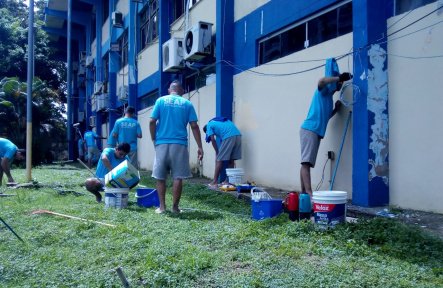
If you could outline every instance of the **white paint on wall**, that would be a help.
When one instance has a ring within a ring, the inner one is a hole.
[[[269,2],[272,0],[246,0],[248,1],[242,0],[235,0],[234,7],[234,21],[237,21],[242,18]]]
[[[117,3],[116,8],[115,10],[123,14],[123,18],[124,17],[129,13],[129,7],[130,5],[129,0],[119,0]]]
[[[158,41],[155,42],[139,53],[137,58],[138,66],[137,64],[138,72],[138,78],[139,82],[146,78],[155,73],[159,70],[159,66],[158,57],[159,59]]]
[[[102,27],[102,38],[101,45],[103,46],[110,38],[110,22],[109,24],[110,18],[108,17],[104,23]]]
[[[390,139],[389,152],[390,174],[390,204],[404,208],[443,213],[443,198],[442,187],[443,171],[442,167],[443,159],[442,149],[443,145],[443,122],[441,118],[443,114],[443,99],[440,85],[443,81],[443,58],[435,55],[442,55],[443,47],[443,25],[438,23],[443,20],[442,15],[434,13],[389,38],[388,45],[389,106],[389,127]],[[388,20],[388,27],[403,17],[401,21],[391,29],[394,31],[413,22],[434,10],[436,2],[412,11],[405,18],[405,14],[399,15]]]

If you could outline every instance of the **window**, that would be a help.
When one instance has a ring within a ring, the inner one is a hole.
[[[108,81],[109,73],[109,54],[107,53],[104,57],[102,62],[103,68],[102,67],[103,75],[103,82],[107,82]]]
[[[172,14],[173,12],[172,18],[172,22],[179,18],[184,12],[184,1],[179,0],[177,1],[173,1],[173,9]]]
[[[141,110],[149,107],[154,105],[156,100],[160,97],[159,96],[158,90],[156,90],[144,96],[139,99],[139,109],[137,110]]]
[[[259,64],[263,64],[280,58],[301,50],[308,47],[313,46],[348,33],[352,32],[352,2],[348,2],[340,6],[331,9],[323,13],[314,16],[306,20],[284,29],[259,42]]]
[[[158,0],[150,0],[148,5],[146,9],[140,14],[140,20],[141,26],[140,30],[141,40],[141,49],[143,49],[150,44],[157,38],[158,34]]]
[[[103,25],[109,16],[109,2],[107,1],[103,1],[102,8],[103,6]]]
[[[200,1],[201,0],[188,0],[190,1],[189,6],[189,8],[193,7],[194,5]]]
[[[433,2],[436,2],[436,0],[396,0],[395,3],[395,15],[398,15],[403,13],[420,7],[429,4]]]
[[[124,67],[128,62],[128,30],[126,29],[125,31],[119,39],[118,41],[121,52],[121,67]]]

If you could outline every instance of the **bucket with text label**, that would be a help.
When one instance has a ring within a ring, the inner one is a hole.
[[[346,218],[346,214],[347,192],[341,191],[315,191],[313,193],[314,219],[315,223],[318,227],[323,229],[332,228],[338,224],[345,222]]]

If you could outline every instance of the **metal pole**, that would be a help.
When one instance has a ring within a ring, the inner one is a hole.
[[[32,165],[32,88],[34,73],[33,74],[34,68],[34,0],[29,0],[29,8],[28,31],[28,52],[27,75],[27,118],[26,141],[26,148],[27,152],[26,163],[26,171],[27,181],[30,182],[32,181],[32,175],[31,171]]]
[[[72,118],[72,81],[71,76],[72,71],[71,50],[71,46],[72,11],[72,0],[68,0],[68,5],[67,34],[67,129],[68,151],[69,159],[72,160],[73,158],[73,150],[72,131],[71,127],[73,123]]]

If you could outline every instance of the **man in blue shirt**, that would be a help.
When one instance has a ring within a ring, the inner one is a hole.
[[[169,88],[169,95],[164,96],[157,99],[152,112],[149,126],[151,138],[155,146],[155,158],[153,168],[152,177],[157,178],[157,189],[161,206],[156,211],[156,213],[162,213],[166,211],[165,199],[167,174],[170,170],[173,180],[173,203],[172,212],[176,213],[180,213],[179,204],[182,191],[182,180],[191,177],[189,162],[187,125],[189,123],[198,146],[198,159],[202,160],[203,156],[203,152],[201,140],[201,136],[194,107],[190,101],[181,97],[184,92],[180,81],[173,81]]]
[[[114,168],[124,161],[129,159],[127,155],[130,151],[130,145],[127,143],[119,143],[116,148],[105,148],[101,154],[100,158],[97,165],[96,174],[96,178],[88,178],[85,183],[86,189],[95,195],[97,202],[101,202],[102,197],[100,193],[103,189],[105,175],[111,171]]]
[[[340,91],[344,82],[353,78],[350,73],[340,73],[335,58],[327,59],[325,67],[325,77],[321,78],[318,83],[318,87],[314,94],[307,117],[303,123],[300,130],[301,158],[301,165],[300,176],[302,193],[308,193],[312,199],[312,192],[310,171],[315,165],[321,139],[324,137],[329,119],[334,116],[341,106],[341,102],[337,100],[333,109],[333,96],[335,92]]]
[[[106,139],[106,137],[102,137],[98,135],[97,135],[95,131],[92,131],[93,127],[89,125],[89,129],[85,132],[84,137],[85,145],[86,143],[88,162],[88,166],[91,167],[98,160],[100,153],[96,143],[96,139]]]
[[[7,186],[11,186],[16,184],[10,172],[10,166],[14,159],[21,160],[25,158],[25,149],[18,149],[16,145],[9,140],[4,138],[0,138],[0,157],[1,161],[0,170],[0,186],[2,185],[3,173],[5,173],[8,179]]]
[[[109,138],[108,145],[115,146],[115,142],[120,143],[129,143],[131,147],[130,153],[128,155],[131,163],[134,167],[138,168],[137,150],[137,138],[142,138],[142,131],[139,122],[134,118],[135,110],[132,106],[128,106],[125,111],[125,116],[117,120],[111,133],[112,137]]]
[[[235,160],[241,159],[241,133],[232,121],[224,117],[216,117],[209,121],[208,124],[203,127],[203,130],[206,134],[206,142],[211,142],[216,154],[216,162],[213,181],[207,185],[210,189],[217,188],[218,180],[224,161],[228,161],[228,168],[235,168]],[[221,141],[220,148],[217,144],[217,140]]]

